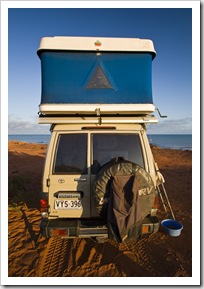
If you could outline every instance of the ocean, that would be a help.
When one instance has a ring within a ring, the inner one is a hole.
[[[185,150],[192,150],[192,135],[188,134],[180,134],[182,135],[174,134],[150,134],[152,135],[148,135],[148,137],[150,144],[158,146],[162,148],[167,148]],[[14,140],[26,142],[31,143],[35,143],[48,144],[50,139],[50,134],[9,134],[8,136],[8,140]]]
[[[185,150],[192,150],[192,135],[190,134],[180,134],[182,135],[174,134],[151,134],[153,135],[148,135],[148,137],[150,144],[158,146],[162,148],[167,148]]]

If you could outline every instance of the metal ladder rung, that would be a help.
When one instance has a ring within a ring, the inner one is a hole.
[[[176,220],[175,219],[175,218],[170,202],[166,191],[163,183],[161,183],[161,184],[157,186],[158,192],[160,197],[165,211],[168,216],[169,214],[167,208],[168,208],[171,214],[172,219]],[[162,191],[160,190],[160,186],[162,187]],[[166,198],[166,202],[164,201],[164,197]]]

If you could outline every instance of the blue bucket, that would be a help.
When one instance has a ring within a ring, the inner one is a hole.
[[[164,230],[167,234],[168,235],[174,237],[176,237],[180,235],[181,233],[182,228],[183,230],[183,225],[179,222],[175,220],[171,219],[166,219],[162,221],[161,224]]]

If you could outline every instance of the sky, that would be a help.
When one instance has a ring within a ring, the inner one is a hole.
[[[158,124],[150,125],[148,131],[153,134],[162,133],[191,134],[192,130],[192,8],[137,8],[137,4],[127,8],[106,8],[106,4],[104,8],[64,8],[41,8],[40,3],[38,8],[8,8],[8,134],[14,134],[31,133],[29,134],[49,133],[49,126],[38,124],[38,107],[41,97],[41,73],[40,60],[36,54],[41,38],[47,36],[82,36],[143,38],[152,40],[157,54],[152,65],[152,77],[153,99],[155,105],[160,111],[162,115],[167,115],[167,118],[160,118],[156,111],[155,115],[160,119]]]

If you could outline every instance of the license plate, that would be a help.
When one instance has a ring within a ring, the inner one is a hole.
[[[55,206],[54,204],[55,209],[60,210],[66,209],[64,210],[68,209],[82,209],[82,207],[81,200],[55,200]]]

